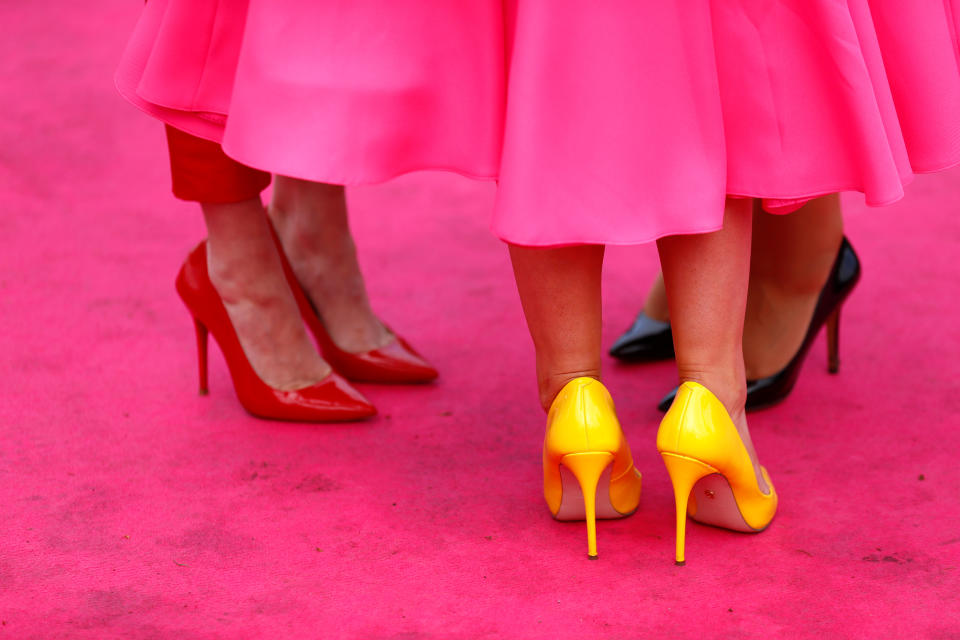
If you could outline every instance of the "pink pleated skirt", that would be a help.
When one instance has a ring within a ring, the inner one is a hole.
[[[674,234],[719,230],[727,196],[762,198],[770,211],[788,211],[817,196],[840,191],[861,191],[872,206],[899,200],[913,172],[935,171],[960,162],[960,75],[955,0],[691,0],[664,2],[561,0],[463,0],[457,2],[249,0],[150,0],[117,73],[118,87],[129,100],[171,125],[222,143],[229,156],[260,169],[312,180],[348,184],[376,182],[416,169],[442,169],[500,181],[491,229],[506,242],[531,246],[641,243]]]

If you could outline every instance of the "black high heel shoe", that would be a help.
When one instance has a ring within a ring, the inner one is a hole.
[[[669,322],[658,321],[647,316],[641,310],[631,327],[618,338],[609,350],[610,355],[622,361],[629,362],[646,362],[673,358],[675,356],[671,328]]]
[[[835,374],[839,369],[839,318],[842,305],[855,287],[861,277],[861,264],[849,241],[844,237],[829,276],[819,296],[808,330],[798,351],[786,366],[776,374],[756,380],[747,380],[746,411],[773,406],[786,398],[796,384],[803,361],[822,326],[827,325],[828,372]],[[668,410],[678,390],[674,389],[659,402],[658,409],[664,412]]]

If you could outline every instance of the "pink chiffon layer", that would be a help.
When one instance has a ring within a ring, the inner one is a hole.
[[[496,177],[503,112],[503,28],[499,2],[479,1],[425,3],[414,0],[362,0],[307,2],[300,0],[149,0],[123,57],[115,79],[122,95],[148,113],[184,131],[221,143],[228,155],[248,165],[279,174],[325,182],[347,184],[378,182],[416,169],[445,169],[480,178]]]
[[[129,100],[171,125],[222,143],[227,154],[253,167],[306,179],[345,184],[376,182],[416,169],[445,169],[476,177],[500,179],[492,230],[508,243],[536,246],[643,243],[672,234],[709,232],[720,228],[727,196],[761,198],[769,211],[789,212],[814,197],[839,191],[861,191],[872,206],[899,200],[913,172],[940,170],[960,161],[960,78],[955,0],[686,0],[679,2],[556,0],[465,0],[459,2],[250,0],[150,0],[117,73],[117,86]]]

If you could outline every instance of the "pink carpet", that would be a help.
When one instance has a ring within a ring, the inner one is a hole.
[[[95,6],[47,1],[2,3],[0,157],[0,390],[0,638],[557,638],[768,637],[960,638],[960,510],[958,504],[960,432],[958,259],[960,255],[960,170],[916,179],[903,203],[869,211],[858,196],[847,198],[849,235],[863,257],[865,276],[843,313],[840,376],[828,376],[821,336],[789,401],[752,419],[756,444],[782,495],[779,515],[767,532],[752,537],[691,524],[685,568],[672,566],[673,508],[669,481],[654,448],[656,401],[673,383],[672,364],[628,368],[609,363],[606,374],[645,481],[638,514],[599,526],[600,561],[586,560],[584,525],[554,523],[541,500],[539,455],[544,418],[535,400],[532,354],[504,249],[486,230],[493,187],[454,176],[423,174],[352,192],[353,220],[376,308],[441,368],[440,382],[420,388],[362,387],[382,412],[370,423],[326,426],[265,422],[244,414],[235,398],[219,351],[212,357],[211,396],[197,397],[192,326],[172,287],[176,268],[204,231],[197,210],[170,197],[162,128],[116,96],[111,73],[141,5],[133,1],[103,0]],[[607,271],[605,345],[629,324],[657,263],[652,247],[610,250]]]

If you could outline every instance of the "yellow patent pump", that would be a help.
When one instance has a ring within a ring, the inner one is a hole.
[[[544,494],[550,513],[559,521],[587,520],[588,556],[593,559],[597,558],[596,519],[620,518],[631,514],[638,506],[641,490],[641,476],[634,466],[629,448],[618,421],[610,394],[598,380],[582,376],[567,383],[554,400],[549,410],[543,450]]]
[[[664,461],[674,489],[676,508],[676,565],[685,564],[685,528],[687,515],[700,522],[737,531],[758,532],[766,528],[772,520],[777,508],[778,498],[765,468],[760,470],[769,488],[768,494],[760,490],[752,462],[736,428],[722,403],[706,387],[694,382],[685,382],[679,388],[676,398],[661,423],[657,437],[657,447]]]

